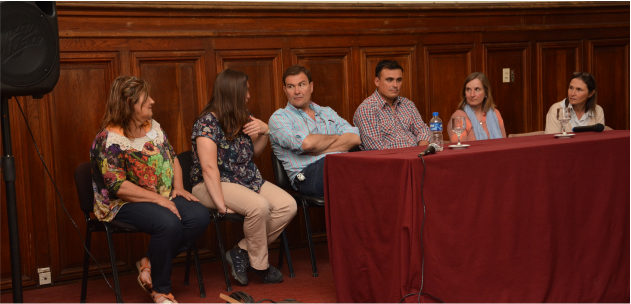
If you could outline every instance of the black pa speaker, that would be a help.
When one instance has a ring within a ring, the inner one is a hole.
[[[44,94],[51,92],[59,79],[59,37],[56,6],[55,2],[23,1],[1,1],[0,5],[1,23],[0,54],[1,93],[3,97],[33,95],[34,98],[42,98]]]

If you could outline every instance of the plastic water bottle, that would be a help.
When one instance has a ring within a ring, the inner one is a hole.
[[[437,112],[433,112],[433,116],[429,122],[431,134],[430,135],[430,144],[433,143],[437,144],[440,148],[439,147],[438,151],[442,151],[443,149],[443,127],[442,120],[438,117],[439,113]]]

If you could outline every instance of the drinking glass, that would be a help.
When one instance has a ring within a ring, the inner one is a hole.
[[[557,108],[557,119],[561,122],[562,126],[563,135],[567,135],[566,131],[565,130],[565,125],[570,121],[571,117],[571,115],[570,108],[567,107]]]
[[[453,117],[452,120],[452,130],[458,137],[458,142],[457,146],[461,146],[462,145],[460,141],[460,135],[465,131],[466,127],[466,121],[464,117]]]

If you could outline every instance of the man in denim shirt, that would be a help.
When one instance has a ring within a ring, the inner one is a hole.
[[[287,106],[276,111],[271,117],[269,121],[271,145],[274,153],[282,163],[295,189],[304,195],[320,197],[324,197],[323,180],[324,159],[327,154],[345,152],[361,144],[358,129],[352,126],[329,107],[321,107],[310,100],[313,89],[313,84],[310,71],[302,66],[294,65],[286,70],[283,76],[284,90],[287,96],[288,102]]]

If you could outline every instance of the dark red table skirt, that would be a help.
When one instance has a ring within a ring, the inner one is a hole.
[[[446,150],[424,158],[426,168],[423,188],[421,188],[424,166],[418,155],[422,147],[328,155],[325,162],[326,216],[330,258],[339,302],[397,302],[406,294],[418,292],[423,283],[423,291],[448,302],[630,302],[629,239],[630,170],[629,131],[606,131],[601,133],[580,133],[571,139],[557,139],[549,135],[472,142],[467,150]],[[421,236],[425,252],[424,279],[421,270]],[[421,190],[425,199],[426,215],[422,237],[423,209]]]

